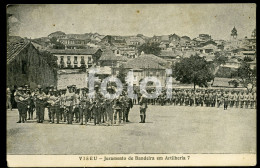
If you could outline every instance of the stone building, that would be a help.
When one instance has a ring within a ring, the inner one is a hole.
[[[55,67],[53,67],[33,45],[29,40],[20,39],[22,40],[9,43],[7,43],[7,87],[21,86],[26,84],[31,86],[35,86],[39,84],[43,86],[43,87],[51,85],[56,85],[57,79],[57,72]]]

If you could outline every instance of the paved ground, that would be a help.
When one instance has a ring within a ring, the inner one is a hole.
[[[224,111],[223,108],[173,106],[149,106],[147,113],[147,123],[143,124],[139,123],[139,106],[135,106],[130,112],[129,123],[118,126],[94,126],[92,122],[87,126],[75,124],[71,125],[61,124],[51,124],[46,121],[42,124],[39,124],[34,121],[20,124],[16,123],[18,116],[17,110],[7,111],[7,153],[10,154],[105,154],[162,153],[256,153],[256,109],[229,109]],[[47,115],[45,112],[45,117],[47,120]]]

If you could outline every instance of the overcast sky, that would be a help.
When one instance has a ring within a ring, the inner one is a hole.
[[[119,4],[107,5],[99,5],[81,4],[79,5],[17,5],[7,7],[7,12],[14,15],[9,19],[11,35],[31,38],[44,37],[55,31],[62,31],[66,33],[82,33],[97,32],[104,35],[130,35],[143,34],[147,36],[160,35],[167,35],[175,33],[182,36],[185,35],[195,38],[198,34],[205,33],[210,34],[215,39],[229,39],[232,28],[236,26],[238,33],[240,39],[246,36],[250,37],[251,33],[256,26],[256,4],[149,4],[123,5]]]

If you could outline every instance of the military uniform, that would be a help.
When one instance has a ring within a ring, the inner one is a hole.
[[[226,91],[226,94],[225,92],[223,96],[224,98],[224,110],[227,110],[228,105],[229,101],[229,95]]]
[[[240,104],[240,108],[243,108],[244,104],[244,95],[243,90],[239,96]]]
[[[45,100],[47,99],[46,94],[42,91],[41,86],[38,86],[38,90],[39,89],[37,93],[36,94],[36,113],[38,117],[37,116],[37,121],[38,123],[42,123],[44,119],[44,116],[45,102],[46,104]]]
[[[66,92],[65,97],[65,111],[67,114],[67,122],[68,124],[72,124],[73,114],[72,116],[73,112],[73,103],[75,95],[73,91],[72,90],[72,86],[68,86],[68,89],[70,89]]]
[[[245,106],[245,108],[249,108],[248,107],[250,100],[248,93],[244,96]]]
[[[148,108],[147,101],[147,97],[146,99],[143,95],[140,100],[140,116],[141,120],[140,123],[145,123],[146,115],[146,109]]]
[[[19,90],[15,93],[15,101],[17,102],[17,106],[19,114],[19,121],[17,123],[25,122],[27,109],[28,101],[28,96],[24,95],[26,94],[24,93],[22,88],[21,87],[17,89]]]
[[[50,96],[48,100],[49,105],[50,103],[51,118],[51,120],[52,118],[51,123],[54,123],[55,116],[56,114],[56,120],[57,124],[59,124],[60,116],[60,98],[57,94],[56,92],[57,92],[56,90],[52,90],[50,94]]]

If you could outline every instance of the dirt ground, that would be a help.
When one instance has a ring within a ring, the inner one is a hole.
[[[223,110],[223,108],[209,107],[162,106],[149,106],[147,112],[146,123],[139,123],[140,119],[139,114],[139,106],[135,105],[131,111],[129,117],[130,123],[122,124],[118,126],[107,126],[103,125],[97,126],[93,126],[93,121],[87,126],[76,123],[72,125],[68,125],[62,122],[59,124],[51,124],[47,121],[48,117],[47,112],[45,112],[45,122],[41,124],[37,123],[35,119],[26,123],[16,123],[18,119],[18,112],[16,109],[12,111],[7,110],[7,154],[57,154],[61,155],[68,154],[137,154],[142,153],[146,154],[151,153],[219,153],[256,153],[256,109],[234,109]]]

